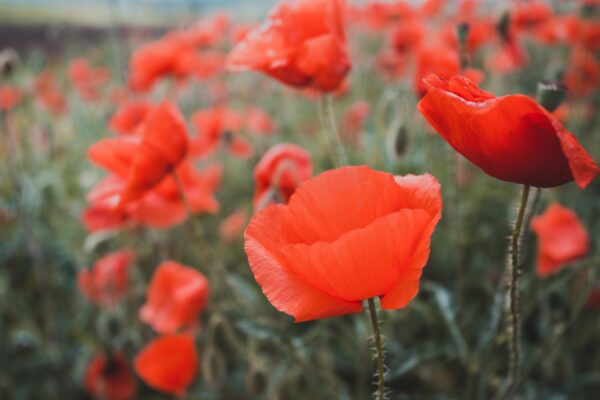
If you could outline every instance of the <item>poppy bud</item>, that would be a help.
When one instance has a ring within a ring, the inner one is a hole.
[[[388,153],[391,159],[396,159],[401,157],[406,154],[410,144],[410,133],[406,126],[398,119],[394,120],[388,129],[387,142]]]
[[[203,379],[208,386],[213,387],[220,387],[224,381],[226,372],[226,361],[224,356],[221,351],[214,347],[209,347],[205,349],[202,361],[202,373]]]
[[[3,77],[9,77],[16,69],[20,63],[20,58],[18,54],[13,48],[8,48],[0,52],[0,75]]]
[[[254,395],[257,396],[264,392],[268,384],[268,373],[264,367],[255,366],[250,369],[246,375],[245,380],[245,384],[248,391],[249,392]]]
[[[551,112],[555,111],[560,105],[566,97],[567,89],[565,85],[558,81],[539,81],[537,87],[537,99],[538,103]]]

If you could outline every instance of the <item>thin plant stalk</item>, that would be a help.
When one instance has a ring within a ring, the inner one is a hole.
[[[368,301],[369,311],[373,333],[375,354],[377,367],[377,390],[375,396],[377,400],[385,400],[385,369],[383,347],[383,342],[378,319],[374,298],[369,298]]]
[[[322,95],[320,99],[319,108],[319,113],[325,136],[334,164],[337,167],[348,165],[348,158],[338,132],[335,120],[332,99],[330,95]]]
[[[521,317],[519,287],[519,282],[522,271],[522,267],[520,261],[520,255],[521,237],[525,213],[529,196],[530,186],[524,185],[521,196],[520,203],[510,242],[508,266],[508,327],[507,331],[508,337],[509,362],[508,381],[506,395],[510,395],[513,392],[521,374],[521,357],[520,334]]]

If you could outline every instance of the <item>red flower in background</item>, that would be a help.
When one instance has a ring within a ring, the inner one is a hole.
[[[93,68],[85,58],[78,58],[71,61],[69,65],[68,72],[69,78],[74,87],[82,98],[86,100],[93,101],[99,99],[99,88],[109,80],[110,76],[109,70],[106,68]]]
[[[435,74],[441,77],[446,78],[459,74],[461,69],[459,55],[456,49],[440,44],[432,44],[434,45],[425,46],[419,49],[416,55],[416,70],[413,79],[413,87],[418,96],[422,96],[427,92],[427,88],[422,79],[431,74]]]
[[[9,111],[21,102],[22,98],[22,94],[20,90],[15,87],[4,85],[6,86],[0,86],[0,110],[5,111]]]
[[[117,176],[111,175],[96,185],[88,195],[89,206],[84,212],[82,216],[86,229],[91,232],[139,225],[153,228],[164,229],[170,228],[184,221],[188,215],[188,211],[182,199],[175,181],[171,175],[167,177],[153,189],[145,193],[141,199],[118,209],[117,205],[125,186],[125,181]],[[214,196],[214,192],[220,183],[222,169],[217,165],[210,165],[201,170],[196,170],[189,163],[185,162],[178,167],[177,174],[181,183],[188,203],[193,213],[199,213],[203,212],[214,213],[218,211],[219,205]]]
[[[356,142],[359,134],[363,131],[365,122],[371,111],[369,103],[363,100],[353,103],[346,113],[344,119],[345,130],[343,132],[344,136]]]
[[[341,168],[326,172],[301,184],[287,205],[274,205],[259,211],[252,219],[245,233],[245,249],[253,274],[270,302],[279,310],[293,316],[297,322],[361,312],[363,300],[378,296],[384,309],[395,309],[405,307],[418,292],[420,275],[429,255],[430,237],[441,215],[440,185],[431,175],[396,177],[362,166]]]
[[[413,51],[418,48],[426,36],[427,32],[422,20],[412,19],[411,20],[400,22],[391,33],[390,38],[391,45],[396,52],[401,53],[408,53]]]
[[[187,153],[188,143],[187,131],[184,119],[177,107],[169,102],[164,102],[149,111],[141,126],[139,137],[124,137],[112,139],[104,139],[89,148],[88,153],[90,160],[125,180],[125,185],[118,200],[118,206],[123,207],[129,202],[140,199],[148,191],[154,187],[175,170],[185,157]]]
[[[120,352],[113,352],[108,355],[104,354],[97,355],[90,363],[87,368],[85,376],[85,389],[92,398],[99,400],[131,400],[136,398],[137,390],[136,381],[131,371],[126,357]]]
[[[152,108],[152,105],[148,102],[144,100],[139,100],[137,101],[131,101],[121,104],[116,112],[111,117],[108,123],[110,129],[116,133],[124,135],[136,133],[138,129]]]
[[[185,396],[187,388],[195,378],[198,367],[198,356],[193,336],[187,334],[162,336],[152,341],[136,355],[134,362],[134,367],[137,374],[144,382],[154,389],[170,394],[181,397]]]
[[[542,215],[534,217],[531,224],[532,229],[538,237],[538,254],[537,275],[543,278],[560,271],[564,265],[578,260],[586,256],[589,251],[589,238],[587,232],[573,211],[564,207],[557,203],[552,203]]]
[[[218,231],[220,237],[224,242],[229,243],[233,242],[238,239],[241,235],[246,225],[248,217],[246,213],[242,210],[238,210],[227,217],[228,218],[223,219],[219,225]]]
[[[44,71],[37,76],[34,85],[37,98],[42,104],[42,105],[55,114],[59,115],[64,113],[67,107],[66,100],[63,94],[62,94],[54,77],[50,71]]]
[[[299,185],[304,181],[310,178],[312,174],[312,163],[310,155],[306,150],[299,146],[294,144],[285,143],[276,145],[269,149],[263,156],[257,165],[254,170],[255,191],[253,200],[254,208],[260,209],[279,200],[279,202],[287,203],[289,199]]]
[[[269,114],[262,109],[258,107],[248,107],[245,111],[245,123],[247,130],[251,133],[259,135],[269,135],[274,134],[277,127],[276,123]]]
[[[571,52],[569,59],[569,65],[565,74],[565,83],[570,93],[583,96],[597,91],[600,86],[600,63],[597,59],[594,54],[583,49],[579,48],[575,48]]]
[[[243,118],[238,112],[222,107],[216,107],[198,111],[192,115],[192,123],[196,129],[196,134],[191,143],[191,155],[201,157],[211,154],[222,145],[233,154],[239,157],[248,157],[252,155],[254,150],[250,144],[238,134],[243,125]]]
[[[541,1],[532,1],[530,2],[521,2],[511,11],[511,26],[517,31],[531,30],[539,26],[553,17],[553,10],[549,5]]]
[[[486,61],[486,64],[489,68],[498,73],[505,73],[514,71],[520,69],[528,62],[528,58],[527,54],[519,42],[515,38],[510,38],[507,40],[503,40],[500,48],[490,55]]]
[[[196,327],[199,323],[199,316],[206,306],[209,293],[209,284],[205,277],[198,271],[192,268],[184,266],[173,261],[165,261],[158,266],[147,289],[147,295],[146,302],[140,310],[140,319],[149,325],[157,332],[161,334],[175,333],[180,329]]]
[[[346,47],[346,41],[344,29],[344,20],[345,0],[296,0],[292,2],[281,3],[276,7],[262,26],[250,32],[230,53],[227,64],[228,69],[234,71],[249,70],[260,71],[282,82],[297,88],[310,88],[323,92],[334,92],[339,89],[351,67]]]
[[[511,95],[499,97],[478,88],[474,83],[463,77],[452,77],[448,81],[432,74],[424,81],[429,91],[418,104],[418,109],[441,136],[460,153],[491,176],[501,180],[540,187],[555,187],[574,180],[583,189],[600,173],[600,169],[585,150],[579,144],[576,138],[569,132],[549,113],[529,97],[522,95]]]
[[[92,269],[83,269],[78,272],[78,282],[79,288],[83,295],[92,303],[105,306],[110,306],[116,304],[127,292],[129,288],[129,268],[134,255],[131,251],[118,251],[107,255],[98,260]]]

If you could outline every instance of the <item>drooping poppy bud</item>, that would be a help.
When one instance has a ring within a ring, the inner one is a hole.
[[[85,376],[85,389],[94,399],[101,400],[131,400],[136,397],[137,387],[135,379],[132,373],[127,360],[123,354],[119,352],[114,352],[109,354],[102,354],[98,355],[92,360],[87,369]]]

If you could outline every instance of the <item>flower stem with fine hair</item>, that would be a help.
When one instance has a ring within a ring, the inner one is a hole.
[[[385,370],[383,348],[383,342],[380,330],[374,298],[369,298],[368,301],[370,317],[373,331],[375,351],[377,367],[377,391],[375,397],[376,399],[381,400],[385,399]]]
[[[524,185],[517,215],[512,234],[509,251],[508,270],[508,324],[507,333],[508,339],[509,361],[508,382],[506,391],[506,395],[510,395],[519,379],[521,366],[520,326],[521,322],[520,307],[519,282],[522,271],[520,260],[521,235],[523,226],[525,212],[529,196],[530,186]]]

